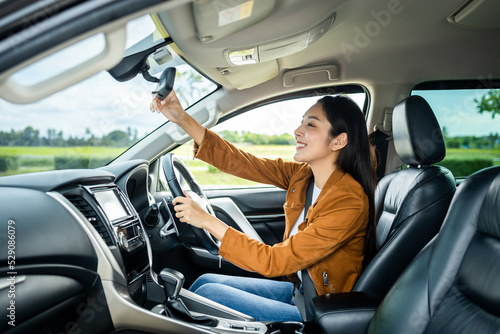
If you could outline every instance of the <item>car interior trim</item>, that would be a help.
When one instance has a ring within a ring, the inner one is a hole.
[[[53,198],[63,206],[75,219],[84,230],[97,253],[98,263],[97,271],[102,280],[116,280],[122,284],[126,284],[126,279],[121,268],[113,254],[111,253],[110,249],[104,242],[95,229],[78,210],[73,209],[73,206],[64,196],[57,192],[50,192],[46,194]]]
[[[230,197],[222,197],[220,198],[214,198],[209,200],[210,204],[216,209],[221,210],[226,214],[233,220],[243,233],[247,234],[251,238],[258,240],[259,242],[263,242],[259,235],[252,226],[243,213]]]
[[[157,314],[151,311],[136,305],[130,298],[126,286],[117,283],[113,281],[106,280],[102,280],[103,287],[107,302],[110,306],[109,309],[113,323],[116,329],[122,329],[133,328],[142,331],[150,331],[158,333],[170,333],[174,332],[181,333],[212,333],[208,328],[204,329],[175,319],[166,317],[161,314]]]

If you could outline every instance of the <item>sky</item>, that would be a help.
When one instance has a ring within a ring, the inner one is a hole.
[[[468,136],[472,135],[479,136],[489,135],[491,133],[500,133],[500,116],[498,115],[493,119],[490,113],[486,113],[480,114],[477,109],[475,100],[480,100],[483,95],[489,90],[486,89],[469,90],[426,91],[415,91],[413,95],[420,95],[425,98],[432,108],[441,127],[445,126],[449,136]]]
[[[83,136],[88,127],[95,135],[100,136],[114,130],[126,130],[129,125],[138,130],[139,135],[143,135],[165,122],[161,115],[153,114],[149,111],[149,105],[151,98],[151,93],[156,87],[155,83],[147,82],[140,76],[123,83],[119,83],[112,78],[110,74],[104,71],[60,92],[46,98],[35,103],[18,105],[0,99],[0,131],[21,130],[28,126],[40,130],[41,136],[45,135],[48,129],[56,129],[57,133],[62,130],[65,136]],[[15,74],[14,80],[24,84],[32,85],[61,72],[98,54],[104,48],[103,35],[96,35],[48,58]],[[150,18],[146,16],[133,21],[127,26],[127,46],[132,45],[152,32],[154,27]]]

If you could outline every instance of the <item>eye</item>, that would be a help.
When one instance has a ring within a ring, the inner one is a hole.
[[[309,127],[316,127],[310,122],[306,125]]]

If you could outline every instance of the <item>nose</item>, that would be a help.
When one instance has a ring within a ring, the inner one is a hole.
[[[299,127],[296,128],[294,132],[294,136],[297,138],[297,137],[301,137],[303,133],[303,129],[302,128],[303,124],[300,124]]]

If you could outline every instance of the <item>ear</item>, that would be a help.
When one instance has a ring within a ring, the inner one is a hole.
[[[333,138],[330,144],[332,151],[336,151],[340,150],[346,146],[348,142],[347,134],[344,132],[340,134],[337,137]]]

